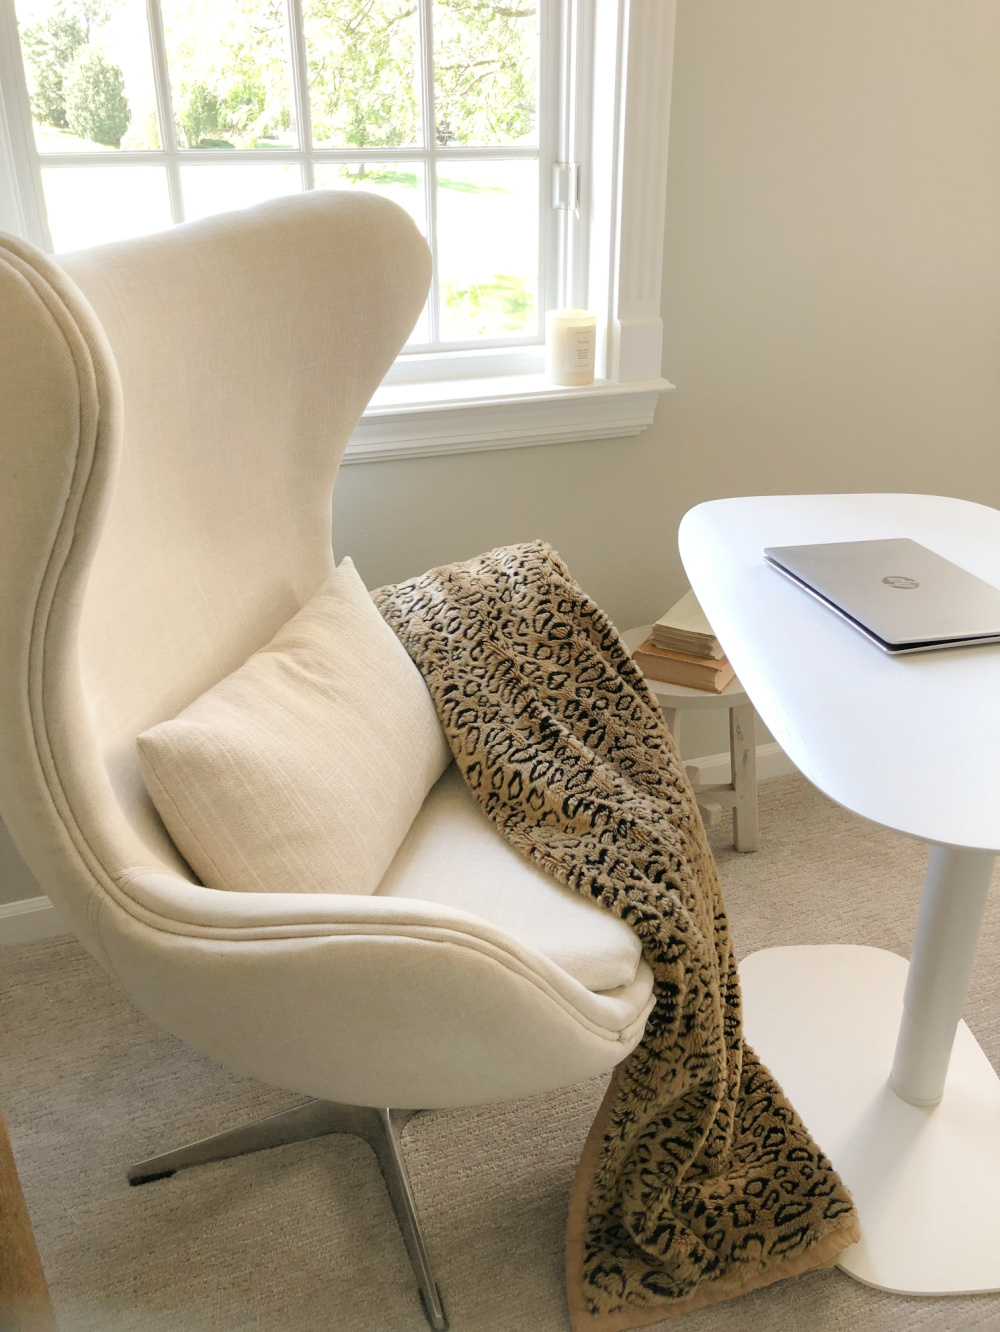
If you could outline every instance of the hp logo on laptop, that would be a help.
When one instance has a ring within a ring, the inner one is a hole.
[[[919,587],[919,582],[909,577],[896,575],[884,577],[882,583],[894,588],[904,590],[910,590]]]

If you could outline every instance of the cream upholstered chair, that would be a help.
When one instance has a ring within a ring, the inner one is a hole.
[[[10,237],[0,242],[0,812],[25,859],[75,934],[152,1020],[231,1068],[312,1099],[263,1121],[144,1162],[129,1173],[136,1184],[200,1163],[333,1132],[357,1133],[375,1148],[432,1326],[448,1325],[423,1244],[401,1152],[400,1130],[413,1109],[460,1106],[531,1095],[607,1072],[637,1045],[651,1004],[651,975],[627,927],[520,860],[483,819],[453,767],[434,787],[373,896],[219,891],[199,885],[169,839],[146,794],[136,760],[136,734],[176,713],[237,667],[308,600],[332,570],[330,494],[350,432],[414,323],[429,285],[428,249],[404,212],[372,196],[317,192],[54,260]]]

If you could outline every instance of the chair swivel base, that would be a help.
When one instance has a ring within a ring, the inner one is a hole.
[[[448,1322],[425,1248],[416,1206],[401,1149],[401,1130],[416,1111],[356,1106],[313,1099],[286,1110],[136,1164],[128,1171],[128,1180],[133,1187],[171,1176],[179,1170],[331,1134],[348,1134],[364,1140],[375,1153],[418,1285],[422,1307],[433,1332],[447,1332]]]

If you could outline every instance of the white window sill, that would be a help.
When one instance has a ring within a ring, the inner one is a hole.
[[[652,423],[658,395],[674,386],[663,378],[623,382],[600,380],[586,387],[552,386],[539,372],[432,381],[383,383],[377,390],[349,442],[343,460],[345,464],[629,436],[640,433]]]

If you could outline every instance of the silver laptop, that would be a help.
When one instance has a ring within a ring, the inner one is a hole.
[[[885,651],[896,655],[954,647],[1000,642],[1000,590],[910,539],[901,538],[766,548],[764,560],[804,589]]]

